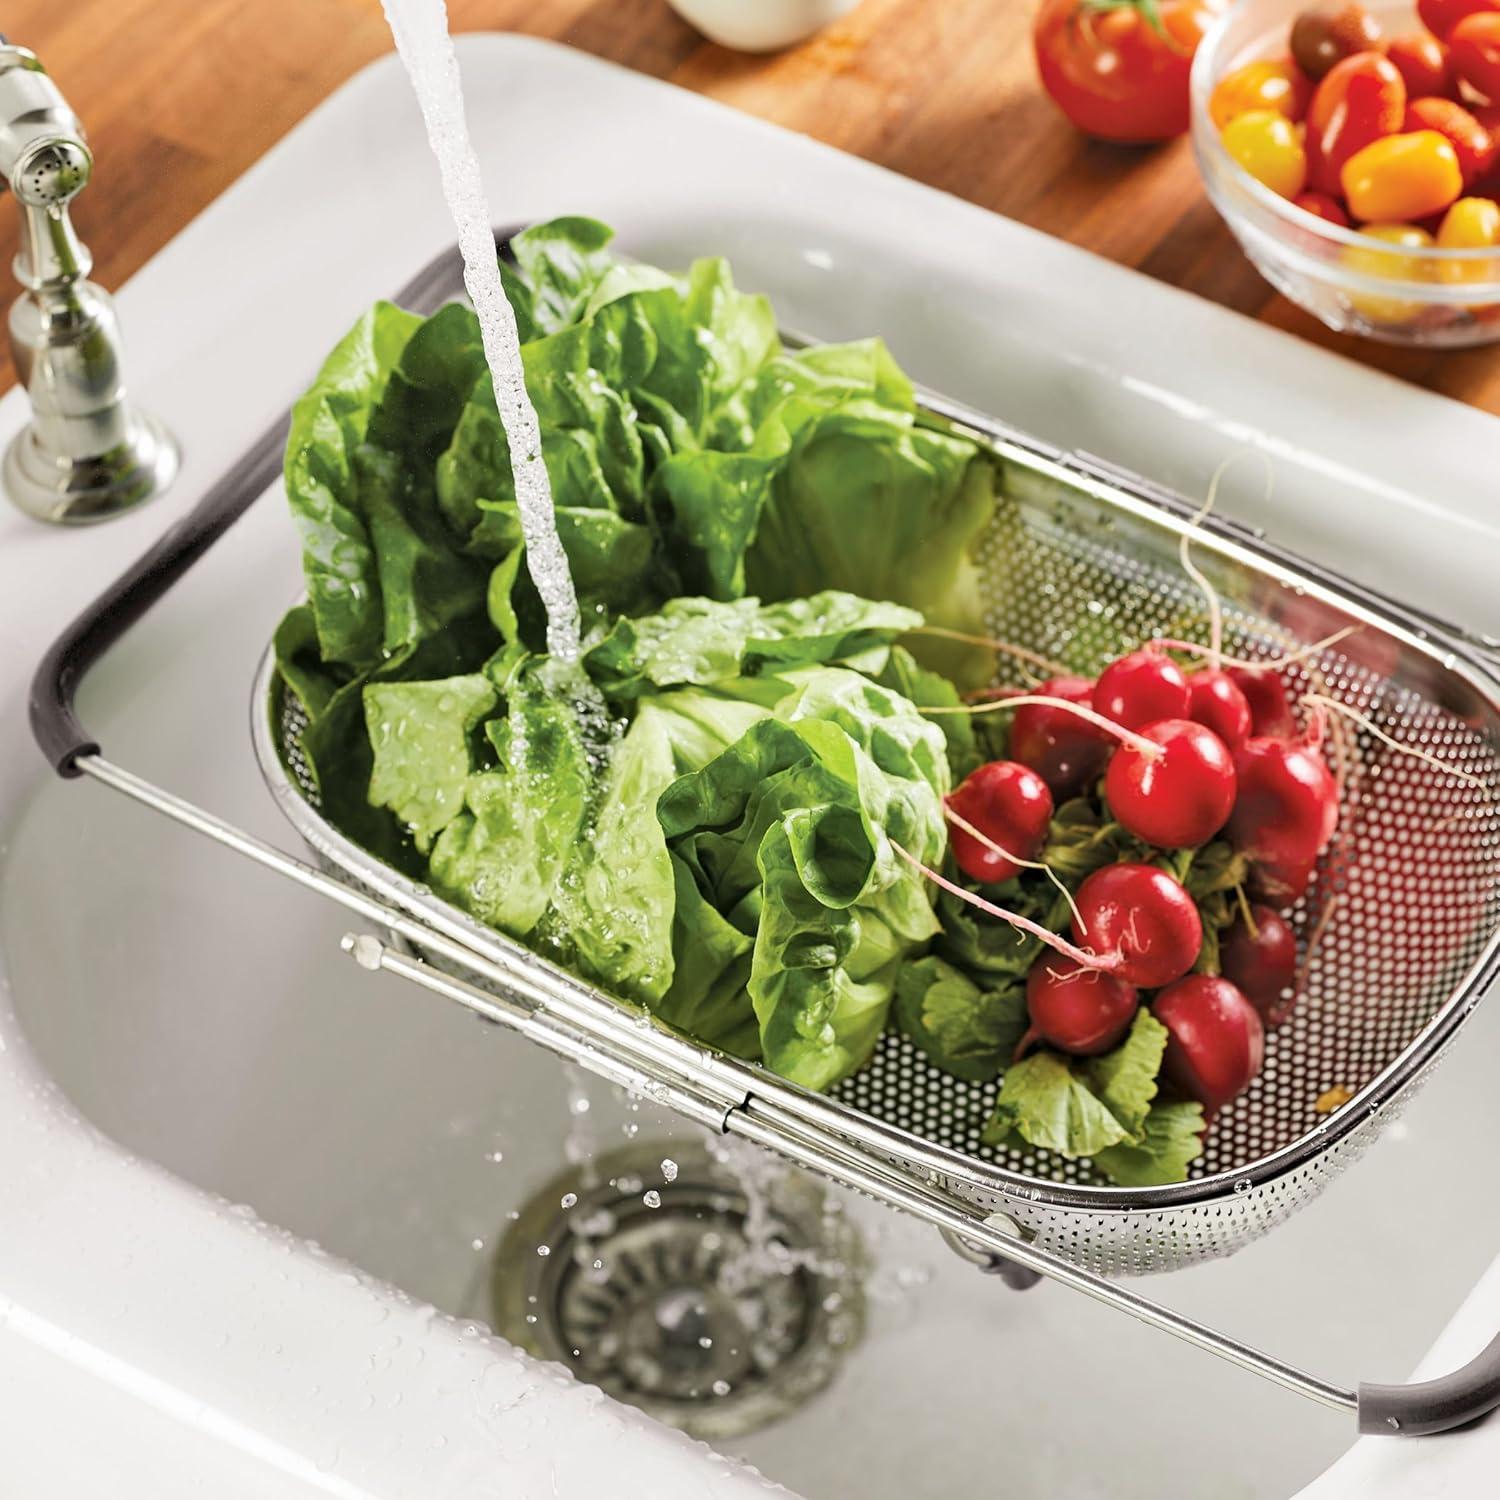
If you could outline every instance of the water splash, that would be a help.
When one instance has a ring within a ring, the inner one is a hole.
[[[499,275],[490,213],[478,161],[468,135],[460,77],[448,26],[446,0],[382,0],[384,12],[422,113],[428,138],[439,168],[444,197],[455,224],[464,265],[464,282],[479,321],[483,346],[508,447],[529,572],[546,609],[548,652],[563,661],[575,661],[579,647],[579,610],[567,560],[558,537],[537,417],[526,390],[516,323]]]

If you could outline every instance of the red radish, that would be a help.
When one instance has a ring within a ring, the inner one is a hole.
[[[1152,1003],[1152,1012],[1167,1029],[1168,1035],[1162,1074],[1185,1095],[1201,1102],[1210,1118],[1244,1090],[1260,1070],[1264,1053],[1264,1031],[1260,1017],[1246,997],[1227,979],[1202,974],[1185,977],[1160,992]]]
[[[1269,860],[1257,862],[1252,865],[1248,884],[1253,894],[1281,909],[1294,905],[1307,891],[1316,863],[1316,857],[1304,860],[1280,861]]]
[[[1251,710],[1244,694],[1226,670],[1214,668],[1194,672],[1188,679],[1190,694],[1189,717],[1213,731],[1230,751],[1237,750],[1250,736],[1252,724]]]
[[[1221,939],[1220,964],[1223,974],[1253,1005],[1266,1025],[1273,1028],[1281,1024],[1290,1012],[1297,973],[1297,944],[1292,928],[1284,918],[1268,906],[1258,904],[1251,907],[1249,924],[1242,915]]]
[[[1338,786],[1320,752],[1305,740],[1290,741],[1257,735],[1246,742],[1234,759],[1239,787],[1227,830],[1233,843],[1255,861],[1283,869],[1308,863],[1328,846],[1338,817]]]
[[[1148,723],[1188,717],[1190,695],[1187,678],[1180,667],[1170,658],[1155,649],[1143,648],[1120,658],[1104,669],[1093,688],[1092,705],[1097,712],[1127,729],[1138,730]]]
[[[1147,726],[1139,732],[1144,739],[1162,748],[1163,753],[1150,758],[1131,745],[1123,745],[1114,753],[1106,777],[1106,796],[1113,814],[1128,831],[1147,842],[1162,848],[1196,847],[1211,838],[1224,825],[1236,803],[1236,775],[1234,761],[1224,744],[1212,730],[1188,719],[1170,719]]]
[[[1245,697],[1251,716],[1251,734],[1258,737],[1290,738],[1296,735],[1297,728],[1283,681],[1275,672],[1267,668],[1231,666],[1224,670]]]
[[[1039,1039],[1074,1055],[1094,1055],[1110,1050],[1124,1037],[1139,1006],[1137,989],[1114,976],[1094,970],[1082,968],[1057,953],[1044,953],[1030,969],[1026,990],[1030,1027],[1016,1049],[1017,1058]]]
[[[1080,793],[1103,772],[1114,740],[1107,732],[1060,708],[1042,704],[1029,704],[1016,709],[1010,730],[1009,749],[1012,758],[1036,770],[1059,802]],[[1055,677],[1043,683],[1035,691],[1036,695],[1089,705],[1093,691],[1093,682],[1081,677]]]
[[[1196,904],[1179,882],[1160,869],[1146,864],[1127,863],[1104,867],[1085,878],[1076,895],[1077,913],[1073,925],[1074,938],[1100,956],[1119,954],[1108,971],[1129,983],[1144,988],[1155,988],[1179,978],[1195,963],[1202,943],[1201,919]]]
[[[957,864],[969,878],[986,883],[999,883],[1017,875],[1025,863],[1034,861],[1044,844],[1053,811],[1052,795],[1043,779],[1033,769],[1013,761],[992,761],[975,769],[948,798],[949,807],[1005,853],[999,852],[957,825],[950,830],[950,844]]]

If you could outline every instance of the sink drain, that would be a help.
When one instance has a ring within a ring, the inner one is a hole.
[[[497,1331],[534,1354],[568,1364],[579,1377],[695,1436],[723,1440],[756,1430],[797,1407],[827,1385],[863,1329],[862,1252],[855,1230],[816,1183],[758,1153],[742,1181],[703,1147],[675,1143],[627,1147],[561,1173],[528,1203],[500,1241],[491,1272],[492,1313]]]

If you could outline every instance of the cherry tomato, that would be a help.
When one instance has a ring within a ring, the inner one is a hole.
[[[1223,130],[1222,139],[1226,152],[1253,177],[1281,196],[1292,198],[1302,191],[1307,179],[1307,157],[1295,125],[1284,116],[1272,110],[1256,110],[1238,116]]]
[[[1494,164],[1500,144],[1469,110],[1450,99],[1431,97],[1415,99],[1408,105],[1402,128],[1403,132],[1436,131],[1449,140],[1457,154],[1466,186],[1470,186],[1486,174]]]
[[[1363,52],[1337,63],[1318,86],[1308,107],[1306,146],[1311,187],[1336,196],[1341,190],[1340,173],[1345,162],[1360,149],[1383,136],[1399,132],[1405,112],[1406,96],[1404,80],[1391,62],[1376,52]]]
[[[1372,246],[1350,246],[1342,252],[1341,261],[1350,270],[1362,275],[1389,280],[1424,280],[1424,263],[1419,256],[1398,254],[1396,249]],[[1422,303],[1393,297],[1351,292],[1347,294],[1350,304],[1373,323],[1401,324],[1422,312]],[[1415,250],[1432,247],[1433,237],[1415,224],[1364,224],[1359,232],[1367,239],[1384,242],[1384,246]]]
[[[1469,197],[1457,200],[1448,210],[1437,233],[1436,242],[1439,249],[1500,249],[1500,204],[1489,198]],[[1438,279],[1451,284],[1492,281],[1500,277],[1500,256],[1479,259],[1472,263],[1437,262],[1436,271]]]
[[[1451,60],[1454,71],[1461,79],[1490,101],[1500,103],[1500,11],[1472,14],[1461,19],[1450,35]]]
[[[1422,22],[1431,33],[1441,41],[1448,41],[1453,30],[1462,19],[1471,14],[1489,11],[1500,11],[1500,0],[1417,0],[1417,11]]]
[[[1417,31],[1393,38],[1385,47],[1386,56],[1403,76],[1409,98],[1450,95],[1454,86],[1454,79],[1447,47],[1426,31]]]
[[[1350,213],[1357,220],[1386,222],[1407,221],[1438,213],[1454,202],[1463,190],[1463,175],[1453,143],[1437,131],[1423,130],[1381,138],[1362,149],[1346,162],[1340,175]]]
[[[1304,211],[1339,227],[1348,228],[1352,222],[1341,203],[1336,199],[1326,194],[1314,191],[1303,191],[1294,198],[1294,203]]]
[[[1346,3],[1312,7],[1300,13],[1293,22],[1290,34],[1290,46],[1294,60],[1306,75],[1315,80],[1322,78],[1339,62],[1345,58],[1375,48],[1380,39],[1381,29],[1373,17],[1356,0],[1346,0]]]
[[[1118,0],[1103,7],[1074,0],[1043,0],[1033,26],[1033,42],[1042,84],[1076,127],[1104,140],[1132,143],[1163,141],[1186,132],[1189,122],[1189,77],[1193,53],[1226,0]]]
[[[1290,59],[1269,59],[1250,63],[1226,75],[1216,85],[1210,98],[1209,111],[1215,127],[1221,131],[1236,116],[1256,110],[1273,110],[1293,121],[1301,120],[1312,92],[1307,79]]]

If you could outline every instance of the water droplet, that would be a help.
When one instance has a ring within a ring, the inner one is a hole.
[[[714,1340],[710,1337],[705,1335],[698,1337],[698,1346],[704,1349],[708,1349],[712,1347]]]
[[[1249,1178],[1237,1180],[1234,1184],[1234,1189],[1236,1193],[1244,1193],[1249,1191],[1253,1185]]]
[[[476,1252],[484,1250],[485,1242],[482,1237],[476,1237],[471,1240],[471,1248]]]
[[[670,1184],[676,1181],[679,1173],[679,1166],[672,1158],[664,1158],[661,1162],[661,1169],[665,1182]]]
[[[730,1382],[721,1378],[714,1381],[711,1388],[714,1394],[721,1397],[728,1395],[732,1389]]]
[[[537,1255],[540,1257],[547,1257],[550,1253],[550,1246],[546,1244],[541,1244],[537,1246]]]
[[[576,1205],[578,1201],[577,1193],[569,1192],[563,1195],[560,1201],[560,1205],[564,1210],[570,1209]]]
[[[656,1190],[652,1189],[645,1192],[643,1196],[643,1201],[646,1206],[653,1209],[658,1208],[661,1204],[661,1196]]]

